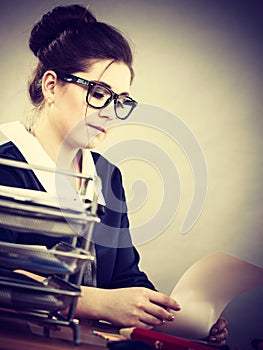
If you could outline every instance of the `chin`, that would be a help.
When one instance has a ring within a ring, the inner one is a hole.
[[[95,148],[104,140],[106,135],[101,133],[101,134],[96,135],[88,144],[86,148],[90,149],[94,149]]]

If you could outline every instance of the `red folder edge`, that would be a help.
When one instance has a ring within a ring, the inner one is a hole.
[[[129,337],[132,339],[139,340],[144,342],[149,345],[154,349],[169,350],[212,350],[216,349],[206,345],[198,343],[185,339],[149,330],[139,328],[135,328]]]

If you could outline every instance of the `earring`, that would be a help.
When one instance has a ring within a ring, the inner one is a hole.
[[[53,99],[50,95],[48,98],[48,104],[52,104],[53,103]]]

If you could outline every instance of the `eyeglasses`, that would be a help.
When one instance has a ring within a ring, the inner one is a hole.
[[[79,84],[87,88],[86,103],[91,107],[95,109],[101,109],[107,107],[114,100],[114,109],[116,117],[123,120],[127,119],[138,104],[137,102],[130,97],[124,94],[118,94],[114,92],[102,83],[94,81],[89,81],[71,74],[55,71],[59,79],[65,82]]]

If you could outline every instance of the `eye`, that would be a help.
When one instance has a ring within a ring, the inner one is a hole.
[[[116,104],[117,108],[125,108],[125,103],[123,101],[117,100]]]
[[[103,99],[104,100],[109,98],[110,96],[110,92],[105,88],[101,86],[95,85],[92,90],[91,93],[92,98],[95,98],[99,100]]]
[[[98,91],[94,91],[92,94],[92,97],[98,99],[103,99],[104,97],[104,96],[103,92]]]
[[[129,107],[133,107],[135,102],[129,97],[124,95],[120,95],[117,101],[117,106],[122,108]]]

